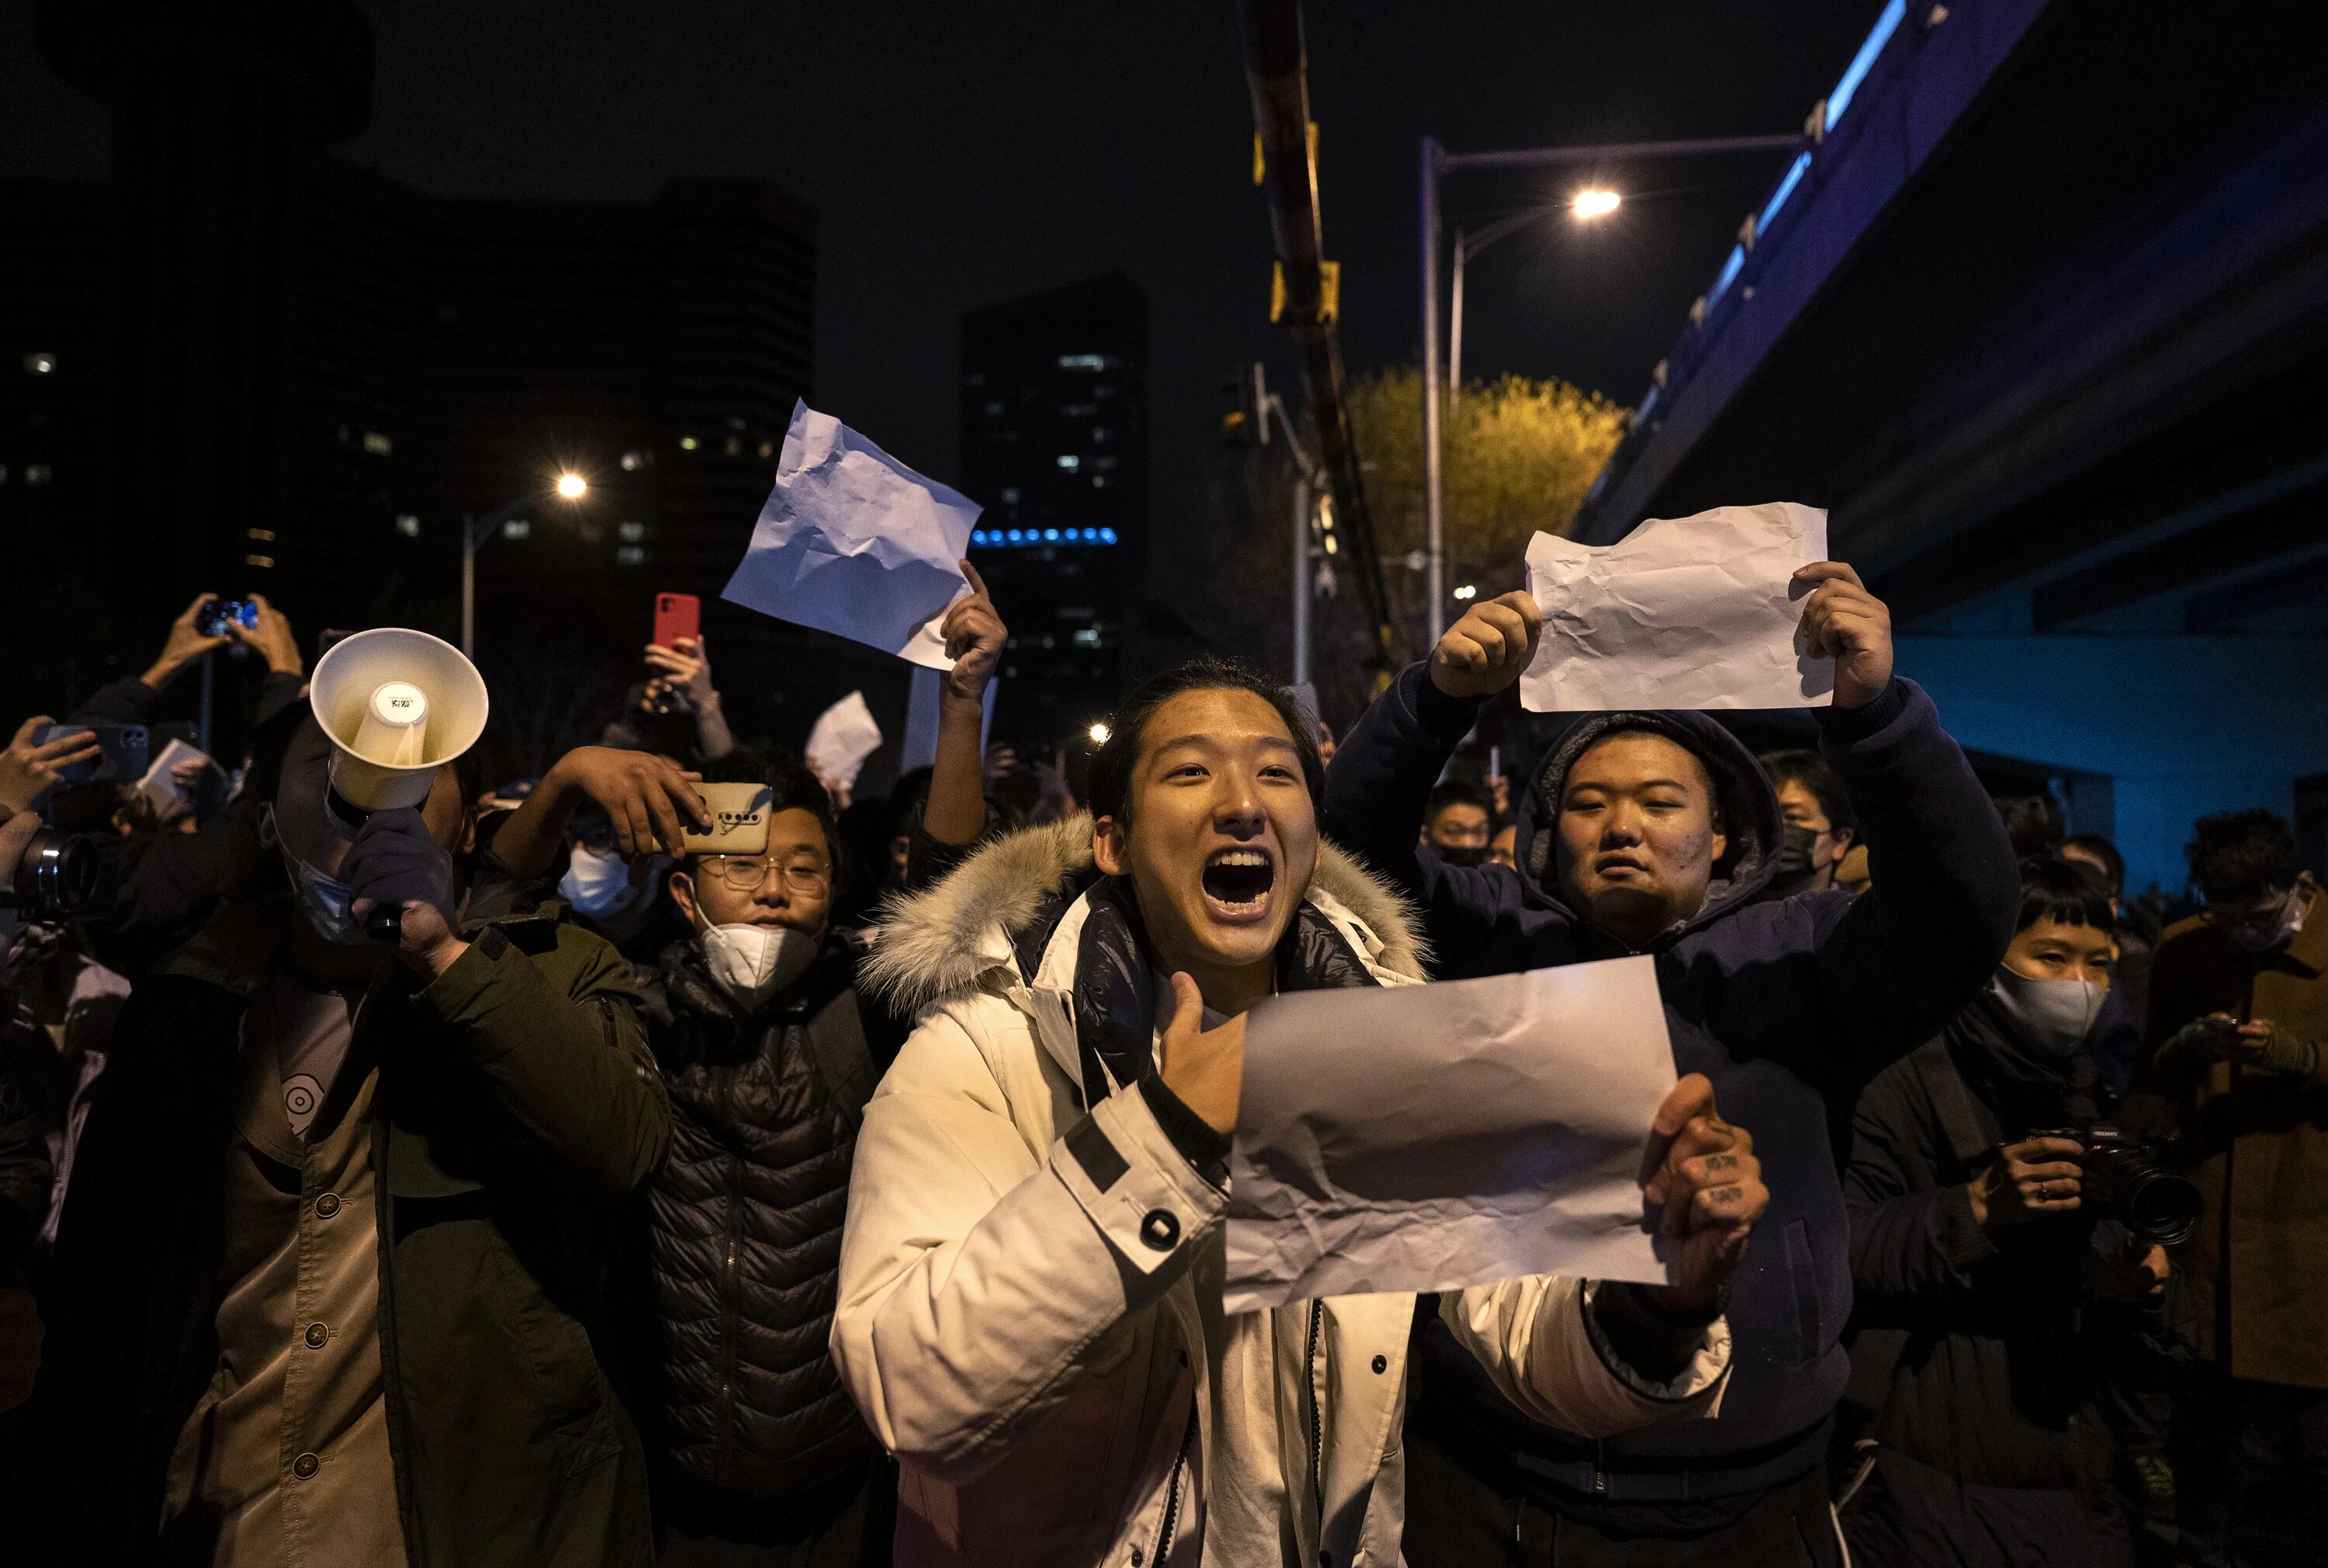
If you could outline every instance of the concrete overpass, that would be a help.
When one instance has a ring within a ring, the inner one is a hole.
[[[1824,134],[1752,217],[1642,399],[1636,427],[1586,502],[1577,536],[1606,543],[1646,516],[1678,516],[1723,502],[1792,499],[1828,507],[1834,553],[1858,565],[1896,613],[1903,670],[1931,687],[1952,729],[2001,777],[2050,778],[2079,830],[2110,832],[2128,855],[2132,885],[2182,886],[2180,847],[2199,813],[2262,804],[2294,818],[2314,866],[2328,857],[2328,7],[2311,0],[1953,0],[1892,1],[1818,120]]]

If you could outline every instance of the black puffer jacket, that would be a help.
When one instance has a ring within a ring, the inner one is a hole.
[[[863,1459],[872,1444],[827,1355],[850,1169],[863,1105],[903,1033],[877,1006],[860,1009],[852,985],[861,944],[837,935],[803,978],[756,1013],[742,1016],[709,979],[693,939],[673,944],[655,966],[641,966],[650,1041],[662,1070],[675,1127],[671,1156],[649,1191],[648,1277],[660,1337],[652,1403],[667,1459],[694,1485],[758,1498],[833,1479]]]

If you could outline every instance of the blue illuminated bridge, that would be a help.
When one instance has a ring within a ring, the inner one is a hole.
[[[1817,121],[1824,133],[1751,216],[1639,402],[1636,424],[1584,505],[1577,537],[1608,543],[1642,519],[1785,498],[1828,507],[1832,553],[1858,566],[1895,612],[1904,671],[1933,690],[1948,722],[1995,782],[2051,784],[2079,830],[2109,832],[2128,854],[2130,884],[2182,887],[2182,845],[2199,813],[2262,804],[2294,818],[2314,868],[2328,858],[2328,5],[2316,1],[1892,0]]]

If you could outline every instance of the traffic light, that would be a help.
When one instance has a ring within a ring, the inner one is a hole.
[[[1219,385],[1224,406],[1220,420],[1224,445],[1229,447],[1266,446],[1270,441],[1266,418],[1267,396],[1264,368],[1259,361],[1240,363]]]

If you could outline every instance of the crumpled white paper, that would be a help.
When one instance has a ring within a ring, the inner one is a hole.
[[[882,746],[884,737],[859,690],[854,690],[823,712],[814,723],[803,750],[805,757],[830,790],[851,789],[865,761]]]
[[[764,505],[746,555],[722,592],[722,597],[772,616],[834,633],[934,669],[952,668],[936,627],[950,603],[971,591],[959,568],[981,507],[950,488],[914,473],[860,435],[797,402],[771,494]]]
[[[1655,1113],[1676,1081],[1652,958],[1639,956],[1464,981],[1289,993],[1264,1000],[1247,1016],[1244,1068],[1231,1165],[1224,1310],[1234,1313],[1334,1294],[1448,1291],[1545,1272],[1667,1284],[1671,1244],[1653,1235],[1641,1188]]]
[[[178,783],[174,769],[182,763],[198,760],[212,769],[219,765],[210,756],[183,740],[174,737],[155,759],[136,786],[158,812],[165,812],[187,803],[191,793]]]
[[[1539,713],[1627,709],[1761,709],[1830,705],[1834,662],[1808,653],[1798,625],[1807,589],[1789,583],[1793,571],[1827,555],[1825,511],[1782,502],[1719,508],[1682,519],[1648,519],[1615,544],[1594,547],[1538,532],[1528,547],[1529,590],[1545,616],[1537,654],[1521,679],[1522,707]]]

